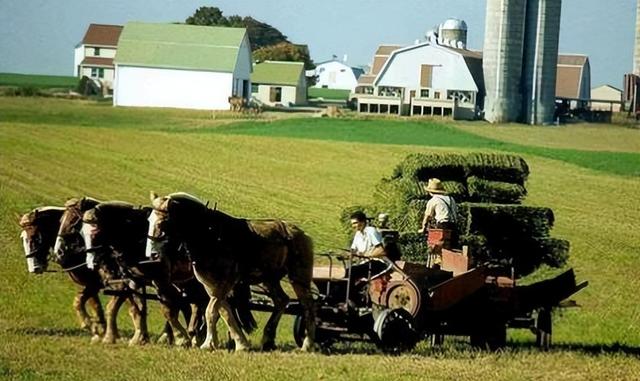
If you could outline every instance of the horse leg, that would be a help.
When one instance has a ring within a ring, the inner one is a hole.
[[[179,316],[181,308],[180,296],[171,285],[161,284],[155,284],[160,297],[161,309],[166,321],[170,326],[174,334],[174,342],[176,346],[186,347],[190,346],[189,335],[187,331],[179,321]]]
[[[158,344],[162,344],[173,345],[174,343],[174,339],[173,330],[170,325],[168,321],[165,322],[165,323],[161,334],[157,341]]]
[[[217,301],[217,298],[211,295],[207,306],[205,312],[205,320],[207,329],[207,333],[205,339],[203,343],[200,347],[202,349],[216,349],[219,347],[219,343],[216,326],[219,316],[218,305],[216,305]]]
[[[244,351],[250,349],[250,345],[246,337],[240,327],[234,315],[230,306],[224,297],[229,293],[225,293],[220,297],[216,298],[217,307],[220,311],[220,314],[228,327],[230,336],[234,340],[235,344],[235,351]]]
[[[92,333],[97,340],[100,336],[104,334],[106,325],[104,312],[98,294],[99,290],[91,290],[85,289],[85,291],[89,296],[87,302],[93,311],[95,315],[92,322]]]
[[[200,326],[202,323],[204,312],[201,304],[196,302],[191,304],[191,316],[189,321],[188,330],[189,335],[193,346],[197,346],[200,339],[202,338],[200,334],[201,333]]]
[[[87,289],[83,288],[82,290],[78,291],[74,299],[73,303],[73,307],[76,312],[77,317],[79,321],[81,328],[91,331],[92,323],[90,315],[86,312],[85,305],[89,297],[87,293]]]
[[[104,336],[102,342],[106,344],[111,344],[115,343],[119,336],[117,325],[117,314],[123,302],[125,301],[126,297],[122,296],[113,296],[107,304],[106,309],[106,327]]]
[[[274,305],[274,310],[264,328],[261,347],[266,351],[274,350],[276,348],[275,343],[275,338],[277,330],[277,327],[282,316],[289,301],[289,297],[283,290],[279,281],[274,281],[272,282],[265,282],[264,285]]]
[[[306,333],[302,348],[303,351],[309,352],[314,350],[315,333],[316,325],[315,319],[316,315],[316,307],[313,299],[309,282],[303,281],[292,281],[291,283],[295,293],[303,308],[303,314],[305,325]]]
[[[139,297],[130,296],[128,300],[130,304],[129,313],[133,322],[135,330],[134,336],[129,341],[129,346],[139,345],[143,345],[149,342],[149,336],[147,326],[146,308],[141,304],[147,302]]]

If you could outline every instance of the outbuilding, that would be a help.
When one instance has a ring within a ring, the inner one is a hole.
[[[261,103],[271,106],[277,106],[301,105],[307,103],[307,87],[304,66],[304,62],[264,61],[254,65],[253,72],[251,76],[254,92],[254,97]]]
[[[334,56],[332,60],[327,61],[316,64],[315,75],[317,77],[315,87],[319,88],[340,89],[353,91],[357,85],[359,77],[364,74],[364,70],[361,68],[352,67],[346,64],[346,61],[340,61]]]
[[[114,106],[161,107],[214,110],[228,110],[230,97],[242,97],[246,99],[250,96],[251,54],[250,45],[246,29],[176,24],[161,24],[130,22],[125,25],[121,34],[115,59]]]

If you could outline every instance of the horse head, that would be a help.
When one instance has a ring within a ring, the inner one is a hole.
[[[86,258],[88,268],[105,265],[109,261],[109,257],[116,256],[123,256],[124,261],[133,260],[143,251],[144,240],[147,227],[147,217],[150,212],[150,208],[138,208],[131,204],[118,201],[100,203],[83,214],[81,231],[87,254]]]
[[[191,227],[200,220],[199,217],[204,216],[208,209],[205,203],[193,196],[186,193],[175,193],[162,197],[152,192],[151,199],[153,210],[149,216],[148,234],[145,255],[150,258],[166,257],[172,252],[176,252],[179,246],[192,231]]]
[[[41,207],[23,215],[19,220],[19,224],[22,228],[21,237],[29,272],[39,274],[45,271],[48,265],[48,256],[52,247],[53,247],[60,218],[64,211],[64,208],[52,207]]]
[[[61,218],[54,249],[54,253],[59,263],[67,262],[69,259],[69,254],[75,254],[84,253],[85,246],[81,235],[82,221],[82,217],[84,212],[96,206],[101,201],[88,197],[81,198],[71,198],[65,204],[65,208]]]

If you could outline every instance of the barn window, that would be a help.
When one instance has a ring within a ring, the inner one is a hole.
[[[270,92],[270,102],[281,102],[282,100],[282,87],[271,87]]]
[[[95,47],[94,50],[94,56],[100,56],[100,49],[99,47]]]

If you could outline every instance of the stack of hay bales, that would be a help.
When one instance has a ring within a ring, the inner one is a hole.
[[[458,226],[461,244],[469,246],[471,258],[474,263],[490,263],[513,266],[517,275],[523,276],[532,272],[542,264],[558,267],[563,265],[568,258],[569,242],[549,237],[554,220],[553,211],[548,208],[519,205],[527,194],[525,183],[529,174],[528,164],[521,157],[503,154],[474,153],[465,155],[459,154],[413,154],[408,156],[395,168],[391,177],[382,179],[376,188],[374,195],[374,206],[364,208],[368,213],[387,212],[391,217],[390,225],[401,231],[400,242],[405,258],[412,260],[425,260],[427,250],[424,236],[418,233],[428,198],[423,186],[431,178],[439,178],[448,192],[455,198],[459,206]],[[349,211],[356,208],[344,209],[343,221]]]

